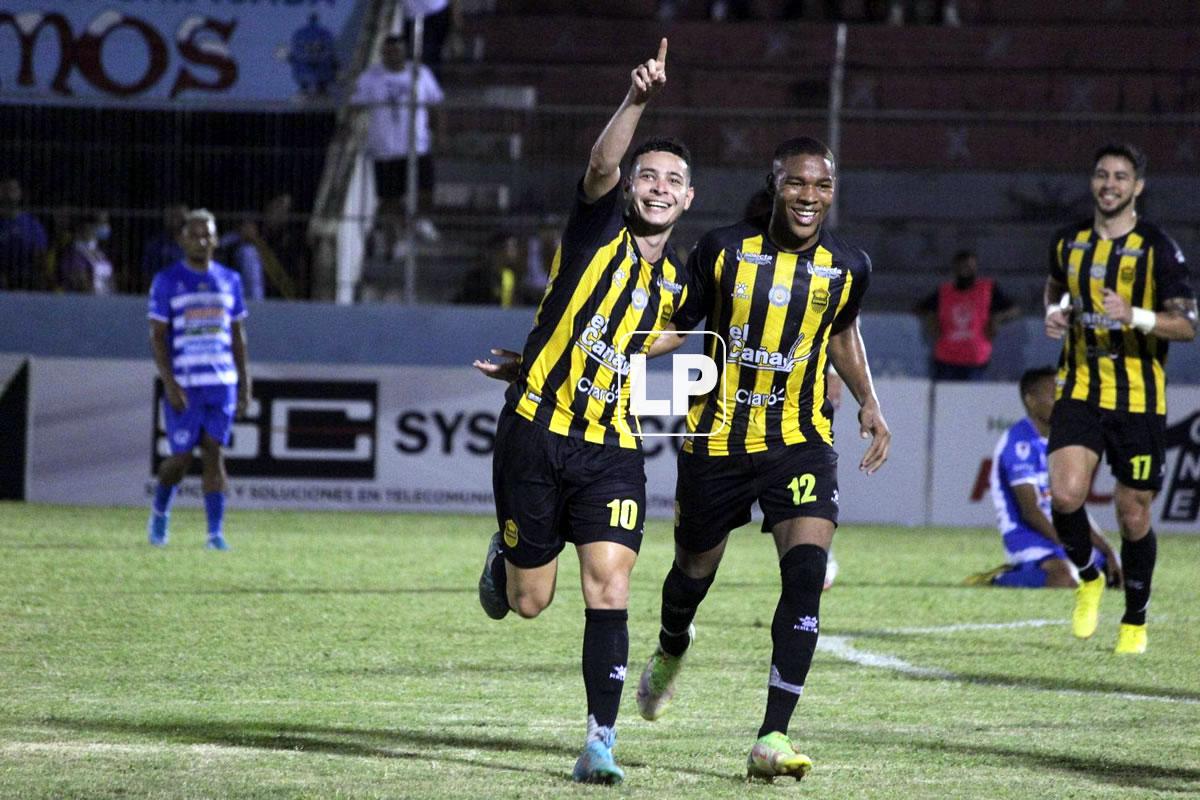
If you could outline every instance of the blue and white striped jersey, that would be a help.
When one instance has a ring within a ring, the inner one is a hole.
[[[240,275],[214,261],[206,272],[197,272],[180,261],[156,274],[151,287],[148,318],[166,323],[174,375],[181,387],[188,388],[223,385],[236,385],[238,380],[232,350],[232,323],[247,317]]]
[[[1038,491],[1039,504],[1048,519],[1051,513],[1051,508],[1047,460],[1047,440],[1041,436],[1029,418],[1023,418],[1002,435],[995,448],[990,475],[990,489],[997,516],[997,521],[1000,533],[1005,534],[1018,529],[1035,531],[1022,520],[1019,507],[1013,489],[1015,485],[1030,484]]]

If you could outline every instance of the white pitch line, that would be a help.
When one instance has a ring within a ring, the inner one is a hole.
[[[959,680],[954,674],[943,670],[916,666],[896,657],[857,650],[851,644],[851,639],[847,637],[824,635],[818,639],[817,648],[843,660],[869,667],[888,669],[906,674],[924,677],[936,677],[948,680]]]
[[[891,670],[902,674],[925,678],[939,678],[945,681],[985,685],[990,687],[1047,691],[1065,695],[1117,699],[1138,702],[1156,702],[1173,704],[1200,705],[1200,700],[1183,697],[1175,697],[1122,692],[1112,692],[1066,689],[1043,689],[1014,682],[980,681],[958,675],[946,670],[917,666],[897,657],[857,649],[852,645],[853,637],[829,635],[822,635],[818,640],[817,649],[840,659],[866,667]],[[988,630],[1044,626],[1062,624],[1062,620],[1028,620],[1008,623],[979,623],[926,628],[892,629],[886,633],[937,634],[967,630]]]
[[[1000,623],[966,623],[942,626],[901,628],[884,629],[883,633],[904,635],[919,634],[935,634],[990,630],[1033,628],[1068,624],[1062,619],[1033,619],[1028,620]]]

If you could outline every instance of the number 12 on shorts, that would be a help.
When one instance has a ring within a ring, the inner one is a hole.
[[[1130,457],[1132,478],[1134,480],[1148,480],[1150,476],[1151,462],[1151,455],[1146,454]]]
[[[610,527],[620,527],[626,530],[633,530],[637,524],[638,509],[636,501],[629,499],[618,499],[609,502],[605,505],[611,509],[610,522]]]
[[[797,506],[806,503],[811,503],[818,499],[814,491],[816,483],[816,477],[811,473],[807,473],[794,477],[788,486],[792,491],[793,497],[793,504]]]

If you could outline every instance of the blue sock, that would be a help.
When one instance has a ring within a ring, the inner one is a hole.
[[[1047,574],[1037,563],[1027,562],[1005,572],[993,579],[992,585],[1013,588],[1041,588],[1045,586],[1047,581]]]
[[[170,507],[177,490],[177,485],[166,486],[160,482],[156,485],[152,508],[157,514],[165,516],[169,513]]]
[[[221,535],[222,531],[226,497],[224,491],[205,492],[204,499],[208,529],[208,534],[210,538]]]

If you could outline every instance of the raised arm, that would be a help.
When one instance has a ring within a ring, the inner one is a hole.
[[[890,448],[891,433],[882,414],[874,386],[857,319],[842,331],[830,337],[828,348],[829,358],[838,374],[860,406],[859,417],[861,438],[872,440],[858,467],[871,475],[880,468],[887,459]]]
[[[587,169],[583,181],[583,191],[589,200],[596,200],[608,193],[620,181],[620,164],[630,144],[648,100],[666,84],[666,72],[667,38],[662,38],[657,55],[634,68],[631,74],[631,85],[625,98],[599,136],[591,150]]]

